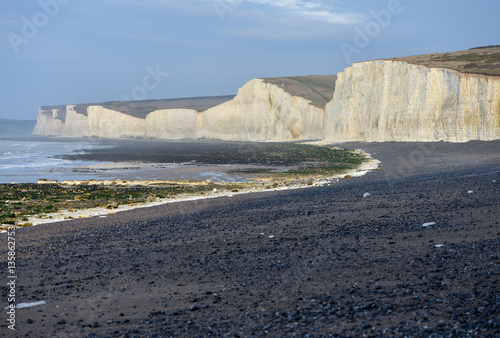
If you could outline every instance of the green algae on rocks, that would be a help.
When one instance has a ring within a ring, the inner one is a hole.
[[[201,142],[167,142],[169,146],[159,143],[153,143],[158,148],[150,147],[139,153],[144,162],[161,159],[171,163],[193,161],[205,164],[257,164],[257,168],[231,172],[236,173],[247,174],[247,182],[233,183],[216,183],[209,181],[198,181],[144,180],[134,181],[112,180],[66,181],[62,182],[41,180],[37,183],[0,184],[0,225],[15,224],[19,226],[30,225],[29,217],[41,218],[65,210],[71,211],[100,207],[112,210],[122,205],[135,205],[184,196],[200,196],[224,192],[229,193],[247,191],[254,188],[258,190],[305,185],[313,185],[314,179],[331,177],[357,168],[367,159],[364,154],[351,150],[343,150],[308,144],[286,143],[231,142],[210,140]],[[98,153],[104,156],[109,149],[98,149]],[[115,149],[115,154],[123,154],[123,152]],[[138,160],[132,157],[126,160]]]
[[[28,217],[37,216],[41,218],[46,214],[58,212],[64,210],[78,210],[99,207],[110,209],[115,209],[120,205],[133,205],[151,202],[161,199],[173,198],[182,194],[189,194],[198,195],[216,189],[220,191],[230,191],[242,189],[243,184],[217,184],[210,182],[188,183],[186,182],[150,185],[142,185],[138,183],[130,182],[126,185],[112,185],[86,184],[70,185],[62,183],[49,183],[0,184],[0,224],[26,224]]]

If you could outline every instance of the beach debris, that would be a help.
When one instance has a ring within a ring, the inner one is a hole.
[[[56,180],[51,180],[43,179],[39,179],[37,182],[37,184],[55,184],[60,183]]]
[[[431,226],[436,224],[436,222],[428,222],[423,224],[422,223],[422,227],[426,227]]]
[[[200,310],[201,309],[200,306],[196,305],[192,305],[194,306],[191,306],[189,310],[193,312],[196,311]]]
[[[433,247],[439,248],[444,247],[444,244],[437,244]]]
[[[368,192],[366,192],[363,194],[363,198],[367,198],[373,196]]]
[[[496,180],[492,180],[493,183],[496,183],[498,181]]]
[[[473,190],[469,190],[468,193],[468,194],[472,194],[475,192]]]
[[[29,303],[20,303],[15,306],[17,309],[24,308],[32,307],[46,304],[46,301],[42,300],[44,301],[33,302]],[[6,310],[10,308],[10,306],[3,308]]]
[[[269,238],[271,239],[275,237],[274,235],[270,235]]]
[[[214,193],[218,193],[218,191],[215,187],[212,191]]]

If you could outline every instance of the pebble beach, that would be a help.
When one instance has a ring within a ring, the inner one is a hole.
[[[341,146],[361,149],[380,161],[379,168],[359,177],[346,178],[328,186],[260,192],[188,201],[126,211],[114,214],[23,228],[16,231],[17,296],[19,303],[38,304],[17,309],[17,336],[91,337],[242,336],[498,336],[500,332],[500,289],[498,281],[500,270],[500,188],[500,141],[458,143],[354,143]],[[6,324],[2,324],[1,335],[10,336]]]

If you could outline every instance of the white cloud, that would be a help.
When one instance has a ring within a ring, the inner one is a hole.
[[[329,24],[355,24],[361,22],[366,18],[365,15],[355,12],[340,4],[339,1],[313,0],[192,0],[188,2],[182,2],[174,0],[144,0],[139,2],[134,0],[112,0],[118,5],[122,5],[146,7],[161,9],[174,9],[187,11],[200,14],[200,13],[211,14],[215,12],[214,9],[226,13],[232,12],[249,13],[257,11],[262,12],[278,12],[282,15],[287,15],[295,19],[299,17],[304,20],[328,23]]]
[[[297,40],[333,38],[343,34],[342,29],[366,21],[366,15],[348,8],[349,1],[323,0],[192,0],[188,1],[166,0],[108,0],[113,2],[118,6],[130,6],[144,8],[159,11],[178,11],[193,17],[213,18],[214,22],[218,21],[223,22],[223,26],[217,25],[212,27],[223,34],[247,38],[255,38],[273,40]]]
[[[310,0],[201,0],[214,7],[220,20],[224,22],[224,27],[221,28],[224,34],[246,38],[254,38],[268,40],[312,40],[337,39],[345,35],[345,31],[351,31],[353,26],[366,20],[366,16],[342,6],[338,1]]]
[[[239,10],[243,11],[248,10],[273,11],[278,11],[285,15],[290,15],[294,17],[298,16],[305,20],[316,21],[332,24],[353,24],[358,23],[364,20],[365,16],[333,4],[332,1],[327,2],[320,0],[203,0],[206,2],[211,2],[216,6],[225,7],[234,11]]]

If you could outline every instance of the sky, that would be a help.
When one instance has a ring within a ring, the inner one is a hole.
[[[479,46],[500,44],[500,0],[223,0],[0,0],[0,119],[36,119],[39,106],[100,102],[120,100],[137,100],[222,95],[234,95],[242,85],[253,78],[336,74],[355,62],[384,58],[463,50]]]

